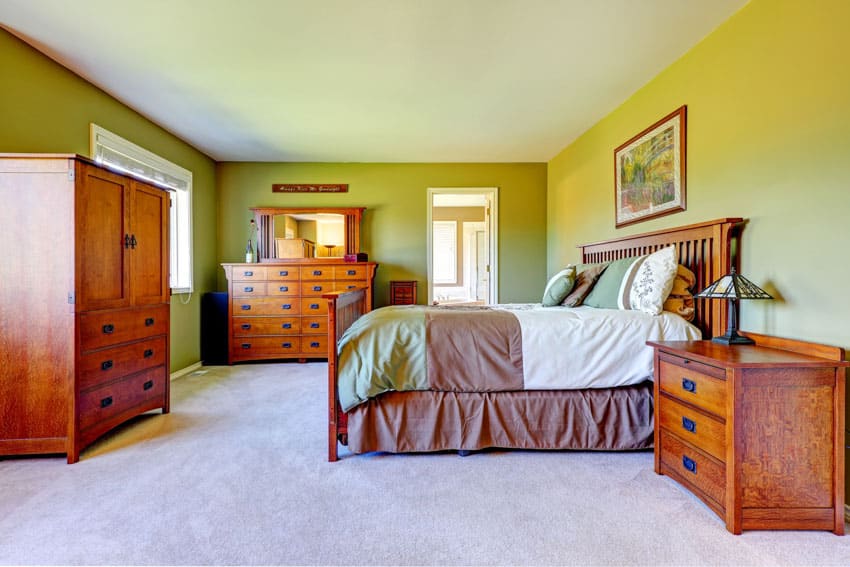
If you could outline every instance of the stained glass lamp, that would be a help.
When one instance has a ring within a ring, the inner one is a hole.
[[[727,330],[724,335],[712,338],[713,342],[730,345],[737,345],[754,344],[753,340],[738,334],[738,301],[754,299],[773,299],[773,297],[743,276],[736,273],[734,266],[730,273],[722,277],[697,294],[696,298],[717,299],[725,299],[730,301],[730,309]]]

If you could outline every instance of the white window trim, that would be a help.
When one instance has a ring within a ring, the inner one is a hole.
[[[193,293],[193,257],[192,202],[192,172],[181,167],[91,122],[90,127],[90,156],[94,161],[107,167],[138,178],[161,187],[169,191],[171,201],[170,214],[170,285],[172,294]],[[126,165],[103,158],[104,149],[127,158]],[[135,161],[147,170],[153,171],[153,175],[148,175],[126,166]]]

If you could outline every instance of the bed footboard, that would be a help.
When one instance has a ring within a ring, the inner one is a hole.
[[[329,420],[328,429],[328,462],[338,461],[338,441],[347,444],[347,417],[340,409],[338,394],[338,356],[337,345],[340,337],[359,317],[368,311],[366,288],[362,288],[351,291],[331,293],[321,296],[328,301],[328,416]]]

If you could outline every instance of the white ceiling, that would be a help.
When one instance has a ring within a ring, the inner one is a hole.
[[[407,162],[542,162],[550,159],[738,10],[745,0],[135,0],[0,0],[0,25],[218,161]]]

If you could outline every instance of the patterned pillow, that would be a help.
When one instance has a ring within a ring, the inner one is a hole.
[[[556,306],[560,304],[572,290],[574,286],[576,278],[576,270],[575,266],[570,265],[564,269],[555,274],[549,281],[544,290],[542,301],[543,306]]]
[[[623,279],[635,262],[641,259],[632,257],[610,262],[593,287],[584,300],[582,305],[598,308],[616,309],[621,308],[618,303],[620,289]]]
[[[675,246],[669,246],[646,256],[639,257],[630,265],[622,280],[618,295],[618,306],[622,309],[640,310],[656,316],[661,313],[664,303],[671,291],[678,268]]]
[[[569,295],[565,298],[561,304],[570,307],[576,307],[582,304],[584,300],[608,265],[606,262],[601,264],[581,264],[576,267],[577,274],[575,284]]]
[[[663,304],[663,310],[678,314],[688,321],[693,321],[695,317],[695,303],[692,291],[696,282],[696,278],[692,271],[680,264],[677,269],[677,271],[670,294]]]

